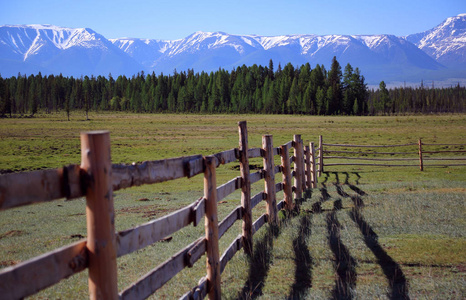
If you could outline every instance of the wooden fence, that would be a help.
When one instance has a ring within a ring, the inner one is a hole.
[[[389,167],[419,167],[422,172],[426,166],[433,167],[460,166],[466,166],[466,163],[458,163],[458,161],[465,161],[466,157],[445,157],[425,156],[427,154],[466,153],[464,149],[466,144],[443,144],[423,143],[420,138],[417,143],[413,143],[393,145],[365,145],[337,144],[323,143],[323,137],[319,135],[318,160],[318,175],[320,178],[325,166],[366,166]],[[389,152],[378,152],[371,150],[367,151],[357,151],[350,148],[363,148],[367,149],[374,148],[378,149],[383,148],[388,148],[407,149],[403,151]],[[433,147],[431,146],[442,147],[451,147],[456,149],[448,150],[426,151],[426,147]],[[425,161],[443,161],[444,163],[429,164],[425,165]],[[338,159],[339,162],[331,163],[323,162],[330,159]],[[406,163],[410,161],[416,161],[416,164],[410,163]],[[412,157],[395,157],[393,156],[410,156]],[[350,160],[353,162],[341,162],[345,160]],[[334,148],[343,148],[343,150],[337,150]],[[363,163],[359,161],[372,161]],[[376,163],[378,162],[387,162],[385,163]],[[330,155],[324,156],[327,154],[334,154]]]
[[[109,131],[81,133],[81,165],[72,165],[58,169],[0,175],[0,210],[38,202],[50,201],[63,198],[72,199],[86,196],[87,238],[7,268],[0,270],[0,294],[2,299],[19,299],[33,294],[88,268],[89,272],[89,293],[91,299],[142,299],[147,298],[183,269],[192,265],[206,253],[207,269],[206,276],[200,280],[198,285],[184,295],[181,299],[201,299],[208,295],[210,299],[221,299],[221,275],[228,262],[240,248],[251,255],[253,247],[253,234],[266,223],[276,223],[278,210],[294,208],[293,198],[299,199],[307,188],[315,188],[317,183],[314,144],[304,145],[300,135],[295,135],[292,142],[273,148],[272,135],[263,135],[262,148],[249,148],[246,122],[239,122],[239,147],[209,156],[196,155],[155,161],[148,161],[137,165],[111,164]],[[189,178],[199,174],[204,174],[204,196],[191,204],[174,212],[131,229],[115,232],[114,223],[113,191],[145,184],[153,184],[185,177]],[[193,242],[122,291],[117,290],[117,258],[148,246],[191,224],[198,226],[203,216],[205,221],[205,236]],[[217,203],[237,189],[241,189],[241,205],[236,208],[221,222],[217,217]],[[221,164],[227,164],[239,160],[241,175],[217,187],[216,182],[216,168]],[[237,220],[242,220],[242,231],[220,257],[218,241]],[[266,212],[256,220],[252,220],[252,209],[263,199],[266,203]],[[263,169],[250,174],[249,158],[263,157]],[[264,178],[264,191],[251,197],[251,185]],[[273,158],[278,154],[281,158],[281,165],[275,167]],[[282,190],[285,198],[277,204],[276,194]],[[282,181],[277,183],[274,176],[282,172]],[[290,149],[294,147],[294,156],[290,155]],[[290,170],[294,162],[294,172]]]

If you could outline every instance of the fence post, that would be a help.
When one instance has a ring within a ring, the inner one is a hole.
[[[304,168],[303,147],[301,137],[301,135],[294,135],[293,141],[294,143],[294,153],[295,159],[294,163],[295,177],[294,184],[295,182],[295,197],[296,199],[300,199],[302,198],[303,186]]]
[[[323,171],[324,171],[323,158],[323,139],[321,134],[319,137],[319,162],[318,173],[318,177],[320,177],[321,176]]]
[[[420,171],[423,171],[423,163],[422,148],[422,142],[420,138],[418,143],[419,149],[419,155],[420,167]]]
[[[205,172],[204,170],[204,184],[205,210],[205,222],[206,244],[206,251],[207,287],[207,292],[210,299],[221,299],[221,279],[219,258],[218,225],[217,202],[216,177],[216,158],[213,156],[207,156],[204,159]]]
[[[263,160],[265,174],[264,179],[266,198],[266,207],[268,218],[268,222],[271,224],[278,224],[278,216],[276,200],[275,187],[274,161],[273,156],[273,142],[272,135],[264,135],[262,138],[262,147],[265,152]]]
[[[310,143],[311,161],[311,188],[316,188],[317,186],[316,166],[316,162],[315,161],[316,157],[315,154],[315,150],[314,143],[312,142]]]
[[[311,189],[311,183],[312,185],[311,176],[311,168],[310,151],[310,147],[311,146],[307,145],[305,147],[305,171],[306,177],[305,175],[306,181],[306,189]]]
[[[250,180],[250,175],[248,155],[248,140],[247,125],[246,121],[238,122],[239,136],[239,152],[240,170],[242,181],[241,187],[242,187],[241,199],[241,203],[243,210],[242,235],[242,238],[244,250],[248,255],[252,255],[253,249],[252,214],[251,203]]]
[[[81,133],[81,168],[85,173],[86,193],[87,237],[87,247],[89,255],[89,279],[88,277],[90,299],[118,299],[116,251],[116,239],[114,223],[115,216],[114,209],[112,185],[111,179],[112,175],[110,140],[110,135],[108,131],[96,131],[92,132]]]
[[[289,152],[289,148],[286,144],[281,146],[281,155],[282,175],[284,187],[284,198],[286,205],[286,209],[288,210],[292,210],[293,208],[292,189],[292,180],[290,162]]]

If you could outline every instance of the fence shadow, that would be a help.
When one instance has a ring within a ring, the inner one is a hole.
[[[248,278],[242,290],[236,299],[255,299],[262,295],[264,285],[270,266],[272,260],[273,244],[273,240],[280,235],[280,230],[279,226],[269,225],[265,234],[261,239],[254,243],[254,250],[252,255],[250,258]]]
[[[328,190],[326,185],[323,181],[321,184],[323,186],[320,189],[322,202],[325,201],[326,201],[331,198],[331,196],[328,192]]]
[[[366,245],[373,253],[376,257],[378,263],[381,267],[388,281],[391,292],[388,296],[391,299],[409,299],[407,281],[400,267],[385,251],[378,242],[378,237],[369,224],[364,219],[359,208],[355,207],[349,214],[351,219],[357,224],[361,232],[364,237],[364,241]]]
[[[295,272],[295,280],[292,286],[288,299],[299,299],[303,298],[307,290],[312,287],[312,267],[313,261],[306,243],[306,238],[310,236],[311,234],[312,214],[306,213],[300,220],[300,225],[298,230],[298,234],[297,238],[293,240],[293,247],[295,258],[295,263],[296,267]]]
[[[356,262],[349,252],[348,248],[342,243],[340,236],[340,229],[341,225],[338,220],[336,215],[336,211],[338,208],[338,204],[334,203],[335,208],[332,212],[327,214],[327,225],[329,246],[335,257],[334,266],[336,272],[338,276],[335,283],[335,286],[332,292],[332,299],[353,299],[352,291],[356,286],[357,275],[356,270]]]

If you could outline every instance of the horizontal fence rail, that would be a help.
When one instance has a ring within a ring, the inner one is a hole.
[[[411,143],[392,145],[365,145],[343,144],[323,143],[323,138],[321,135],[319,138],[318,173],[319,177],[324,170],[324,167],[335,166],[365,166],[388,167],[419,167],[422,172],[426,166],[431,167],[466,166],[466,163],[458,163],[455,161],[466,161],[466,157],[438,157],[426,156],[426,154],[457,153],[466,153],[464,149],[466,144],[445,144],[423,143],[421,139],[416,143]],[[397,152],[383,152],[371,150],[362,151],[346,150],[349,148],[398,148],[409,149],[409,151]],[[426,151],[425,146],[431,147],[440,146],[456,147],[458,149],[450,150],[437,150]],[[399,162],[418,161],[418,164],[394,163],[373,163],[376,162]],[[380,155],[410,155],[414,157],[380,157]],[[425,161],[451,161],[449,163],[425,164]],[[372,163],[354,162],[341,162],[345,160],[353,161],[357,160],[362,161],[372,161]],[[324,161],[339,159],[339,162],[324,163]],[[341,155],[324,155],[337,153]],[[334,150],[339,148],[344,148],[344,150]]]
[[[0,210],[41,202],[51,201],[64,198],[71,199],[86,197],[86,210],[88,229],[87,238],[9,267],[0,270],[0,294],[2,299],[20,299],[34,294],[86,269],[89,269],[89,293],[91,299],[146,299],[186,267],[191,267],[205,254],[207,275],[200,279],[198,285],[183,295],[180,299],[201,299],[208,295],[210,299],[221,299],[221,275],[227,264],[239,250],[243,249],[247,255],[252,255],[253,235],[266,223],[277,224],[278,209],[291,209],[300,202],[293,203],[293,199],[301,199],[304,190],[317,187],[317,159],[313,143],[305,146],[300,135],[295,135],[293,140],[274,148],[271,135],[263,136],[262,147],[249,149],[246,122],[238,122],[239,147],[208,156],[197,155],[131,164],[110,164],[109,132],[81,133],[81,144],[82,160],[81,165],[72,165],[57,169],[0,175]],[[187,206],[159,218],[126,230],[115,232],[114,223],[113,192],[119,190],[147,184],[154,184],[186,177],[190,178],[200,174],[204,175],[204,195]],[[129,254],[153,244],[189,225],[197,226],[205,219],[206,235],[195,240],[122,291],[118,291],[116,258]],[[217,203],[237,190],[241,190],[241,204],[234,209],[222,220],[217,220]],[[240,175],[217,187],[215,169],[221,165],[239,161]],[[237,220],[243,222],[242,231],[220,256],[218,242]],[[250,174],[249,158],[263,158],[263,168]],[[264,200],[267,210],[257,220],[252,220],[252,210]],[[264,190],[251,197],[250,186],[264,179]],[[283,190],[283,199],[277,203],[276,194]],[[274,165],[274,158],[277,154],[281,160],[281,165]],[[282,173],[282,180],[276,184],[274,175]],[[291,163],[295,164],[291,173]],[[290,154],[291,147],[295,153]]]

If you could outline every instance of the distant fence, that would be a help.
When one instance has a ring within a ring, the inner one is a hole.
[[[87,238],[7,268],[0,270],[0,294],[2,299],[20,299],[38,292],[88,268],[89,272],[89,293],[91,299],[146,299],[183,269],[191,266],[206,253],[207,273],[192,290],[183,295],[181,299],[201,299],[208,295],[210,299],[221,299],[221,274],[229,260],[242,248],[251,255],[253,247],[253,234],[266,223],[277,223],[278,210],[285,208],[290,210],[294,207],[293,199],[303,198],[302,193],[309,188],[315,188],[317,183],[314,144],[304,145],[300,135],[295,135],[292,141],[274,149],[271,134],[262,137],[262,148],[248,148],[247,122],[239,122],[239,147],[209,156],[198,155],[154,161],[148,161],[137,165],[111,164],[109,131],[81,133],[81,165],[73,165],[58,169],[0,175],[0,210],[33,203],[50,201],[62,198],[73,199],[86,196]],[[204,196],[191,204],[174,212],[131,229],[115,232],[114,219],[113,191],[145,184],[153,184],[185,177],[191,177],[204,173]],[[193,242],[122,291],[118,292],[117,279],[117,258],[148,246],[191,224],[197,226],[201,221],[205,217],[205,236]],[[241,205],[234,209],[226,218],[219,222],[217,215],[217,203],[237,189],[241,189]],[[221,164],[227,164],[239,160],[241,175],[217,187],[216,182],[216,168]],[[237,219],[243,221],[242,231],[220,257],[218,241]],[[266,212],[253,223],[251,210],[263,199],[266,203]],[[263,169],[250,174],[249,158],[263,157]],[[251,185],[264,178],[264,191],[251,197]],[[285,198],[277,204],[276,194],[282,190]],[[274,166],[274,155],[281,156],[281,165]],[[276,173],[282,173],[282,182],[275,183]],[[290,155],[290,149],[294,147],[294,155]],[[294,172],[290,170],[294,162]]]
[[[443,144],[423,143],[420,138],[418,143],[414,143],[391,145],[367,145],[337,144],[323,143],[323,137],[319,135],[318,160],[318,177],[324,171],[324,167],[333,166],[365,166],[388,167],[419,167],[422,172],[426,166],[433,167],[458,166],[466,166],[466,163],[458,163],[458,161],[466,161],[466,157],[441,157],[425,156],[429,154],[466,153],[465,149],[466,144]],[[351,148],[379,149],[382,148],[398,148],[407,149],[403,151],[383,152],[368,150],[370,151],[357,151]],[[425,147],[440,146],[451,147],[456,149],[448,150],[426,151]],[[425,161],[443,161],[444,163],[429,164],[425,165]],[[333,163],[326,163],[331,159],[340,161]],[[406,163],[410,161],[416,161],[419,163],[413,164]],[[392,156],[410,156],[412,157],[394,157]],[[359,161],[373,161],[364,163]],[[347,160],[352,162],[341,162]],[[335,154],[331,155],[324,156],[327,154]],[[339,148],[344,150],[335,150]]]

